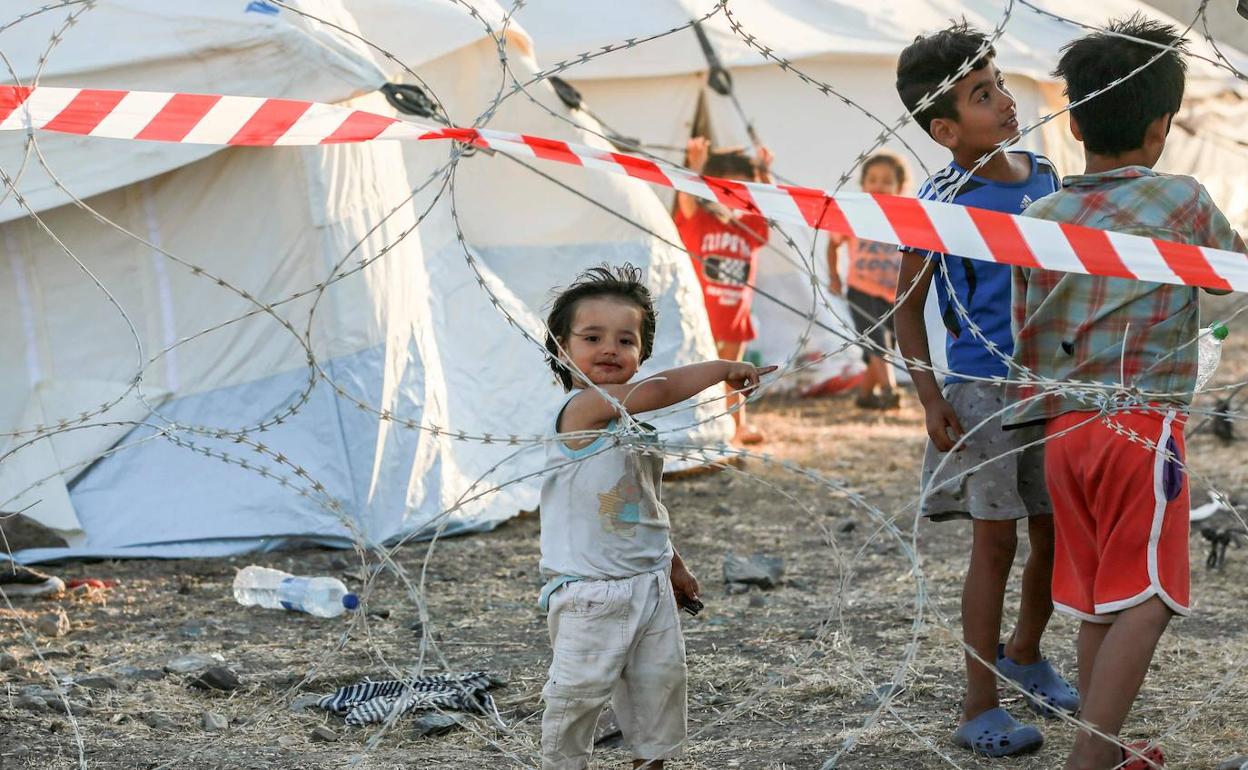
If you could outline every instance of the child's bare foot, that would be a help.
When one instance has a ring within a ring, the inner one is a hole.
[[[743,424],[738,427],[733,441],[742,445],[756,445],[766,442],[766,436],[761,430],[750,424]]]

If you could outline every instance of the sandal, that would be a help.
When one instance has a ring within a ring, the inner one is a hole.
[[[953,736],[954,743],[979,755],[996,758],[1034,752],[1042,746],[1044,740],[1043,735],[1035,726],[1021,724],[1002,708],[998,707],[985,712],[959,726]]]
[[[873,410],[882,408],[882,404],[879,398],[873,393],[859,393],[855,398],[854,404],[859,408]]]
[[[1072,715],[1079,708],[1079,697],[1077,692],[1052,666],[1047,659],[1042,659],[1036,663],[1026,665],[1018,664],[1005,655],[1003,644],[999,644],[996,661],[996,665],[1001,674],[1017,684],[1033,697],[1027,698],[1027,704],[1033,711],[1046,718],[1056,717],[1056,710]]]
[[[1125,749],[1122,750],[1123,758],[1123,763],[1119,765],[1119,770],[1152,770],[1165,767],[1165,757],[1159,746],[1150,744],[1147,740],[1126,744],[1140,756],[1128,753]]]

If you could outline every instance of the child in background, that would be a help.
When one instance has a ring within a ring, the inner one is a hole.
[[[848,290],[846,297],[857,333],[873,342],[879,350],[892,351],[895,337],[891,312],[897,291],[897,279],[902,256],[896,246],[833,233],[828,237],[827,256],[831,293],[840,296],[843,289],[839,269],[839,248],[846,243],[849,257]],[[895,409],[900,405],[900,395],[896,390],[896,380],[892,365],[884,359],[879,351],[863,347],[863,357],[867,369],[855,402],[860,408]],[[863,192],[894,195],[901,194],[907,180],[907,170],[901,158],[885,153],[879,153],[868,158],[862,165],[860,183]]]
[[[620,408],[600,394],[605,391],[630,414],[654,411],[680,402],[722,382],[738,393],[757,386],[760,375],[775,370],[732,360],[717,360],[671,369],[634,383],[633,376],[651,353],[656,321],[652,299],[637,267],[593,268],[557,297],[547,321],[548,362],[568,393],[551,424],[555,435],[606,431],[595,437],[557,437],[547,444],[547,470],[541,492],[541,571],[548,580],[540,602],[547,611],[553,658],[543,694],[547,705],[542,719],[542,765],[545,770],[579,770],[588,767],[598,717],[609,697],[626,740],[631,744],[635,767],[662,768],[663,760],[678,755],[686,738],[686,663],[677,605],[696,599],[700,587],[670,543],[668,512],[659,500],[663,459],[650,426],[641,423],[641,434],[620,432]]]
[[[712,333],[721,360],[742,360],[747,344],[757,336],[750,316],[758,250],[770,239],[767,221],[758,214],[737,215],[719,204],[704,202],[688,194],[677,192],[674,221],[686,249],[691,257],[702,288]],[[757,161],[740,149],[711,151],[708,139],[698,137],[688,141],[688,168],[700,174],[733,180],[770,183],[771,152],[764,147],[759,148]],[[741,405],[733,414],[736,425],[735,441],[746,445],[762,443],[766,438],[757,428],[748,423],[739,394],[728,392],[726,408]]]
[[[1031,384],[1011,392],[1017,402],[1006,424],[1043,424],[1047,435],[1046,473],[1056,524],[1056,557],[1051,590],[1056,609],[1080,620],[1078,655],[1081,718],[1109,737],[1117,737],[1148,671],[1158,642],[1173,614],[1189,614],[1189,490],[1186,478],[1183,426],[1197,371],[1197,336],[1200,332],[1198,290],[1193,287],[1015,267],[1014,301],[1016,377],[1035,375],[1051,381],[1104,382],[1110,405],[1082,399],[1078,393]],[[1197,180],[1153,172],[1184,93],[1183,41],[1174,27],[1136,16],[1066,45],[1055,74],[1066,81],[1072,135],[1084,144],[1085,174],[1064,178],[1062,190],[1028,207],[1026,216],[1223,250],[1248,250]],[[1068,770],[1140,769],[1164,766],[1161,750],[1145,741],[1133,745],[1129,754],[1117,743],[1081,729],[1064,767]]]
[[[1053,709],[1075,711],[1077,693],[1041,655],[1041,639],[1051,615],[1050,578],[1053,562],[1052,508],[1044,484],[1043,452],[1038,431],[1004,431],[999,415],[1005,404],[1004,388],[991,378],[1006,376],[1013,343],[1010,322],[1011,277],[1008,266],[949,255],[904,251],[898,286],[902,299],[895,314],[898,341],[925,413],[928,441],[922,470],[923,515],[934,521],[970,518],[972,525],[971,555],[962,598],[963,640],[967,647],[1040,700],[1027,703],[1047,717]],[[973,176],[968,170],[1002,143],[1019,136],[1016,105],[994,60],[995,53],[985,35],[961,23],[917,40],[901,53],[897,75],[898,95],[923,129],[954,156],[951,163],[923,184],[919,198],[949,200],[961,204],[1016,214],[1058,187],[1056,175],[1048,160],[1028,152],[998,152]],[[1003,756],[1037,750],[1044,739],[1037,727],[1022,724],[1000,707],[995,672],[967,654],[967,692],[954,742],[981,755]],[[923,306],[938,263],[949,272],[938,279],[938,297],[947,332],[948,373],[943,393],[931,369]],[[1018,546],[1017,521],[1026,518],[1030,553],[1023,570],[1019,615],[1012,633],[1000,643],[1004,595]],[[919,105],[970,60],[974,67],[940,97],[921,109]],[[962,426],[978,429],[966,436]]]

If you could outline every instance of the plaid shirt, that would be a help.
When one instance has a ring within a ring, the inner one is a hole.
[[[1058,385],[1031,384],[1009,387],[1015,406],[1004,420],[1008,426],[1039,422],[1070,411],[1099,410],[1103,388],[1071,392],[1069,385],[1080,381],[1112,386],[1128,392],[1127,401],[1189,404],[1195,382],[1198,346],[1193,342],[1200,330],[1197,288],[1028,268],[1014,268],[1012,318],[1015,340],[1011,379],[1024,379],[1029,372]],[[1028,216],[1203,246],[1248,253],[1244,243],[1196,179],[1159,174],[1145,167],[1131,166],[1100,173],[1065,177],[1062,190],[1037,201],[1024,212]]]

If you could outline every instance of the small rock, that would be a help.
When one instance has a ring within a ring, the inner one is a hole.
[[[126,666],[118,669],[118,673],[122,676],[131,679],[146,681],[158,681],[166,675],[164,671],[157,669],[141,669],[131,666]]]
[[[214,666],[206,670],[190,681],[190,686],[198,688],[225,691],[232,691],[241,687],[241,681],[236,673],[224,666]]]
[[[340,571],[350,569],[350,564],[345,559],[335,556],[328,562],[328,569],[331,571]]]
[[[175,724],[167,715],[160,712],[146,712],[140,716],[140,720],[145,724],[154,729],[171,731],[177,728]]]
[[[40,616],[36,622],[36,628],[40,634],[51,637],[61,637],[70,632],[70,622],[68,617],[63,609],[59,609],[55,612]]]
[[[49,707],[46,701],[38,696],[30,695],[20,695],[12,701],[15,708],[39,712],[49,711]]]
[[[18,744],[9,745],[5,751],[4,755],[10,756],[16,759],[20,759],[25,757],[31,753],[31,748],[24,744]]]
[[[876,688],[863,699],[863,703],[868,706],[873,708],[877,707],[887,698],[895,698],[902,693],[905,689],[903,685],[887,682]]]
[[[211,627],[211,622],[204,620],[191,620],[179,626],[178,631],[179,635],[188,639],[200,639],[207,635]]]
[[[718,516],[734,516],[736,511],[725,503],[717,503],[711,510],[711,514]]]
[[[218,654],[208,655],[190,654],[171,659],[164,667],[164,671],[168,673],[179,674],[196,672],[224,662],[224,658]]]
[[[445,733],[453,729],[459,724],[459,720],[452,716],[435,712],[431,712],[422,715],[412,722],[412,726],[416,735],[423,737],[431,737]]]
[[[64,659],[74,657],[74,653],[69,648],[48,648],[41,651],[41,655],[45,660]]]
[[[0,671],[4,671],[11,670],[17,667],[18,662],[16,657],[9,653],[0,653]]]
[[[826,620],[819,623],[817,626],[803,630],[798,636],[799,640],[808,641],[818,639],[821,634],[825,633],[830,623]]]
[[[205,711],[202,715],[202,723],[203,729],[207,732],[220,732],[227,729],[228,723],[225,717],[219,713],[211,711]]]
[[[747,559],[729,553],[723,559],[723,579],[726,584],[735,582],[756,585],[766,589],[772,588],[780,583],[784,572],[783,559],[779,557],[771,557],[757,553]]]
[[[766,606],[766,598],[761,594],[756,593],[750,596],[748,603],[748,606],[752,608],[762,608]]]
[[[339,738],[338,734],[331,729],[322,725],[313,729],[311,733],[311,740],[314,742],[336,742]]]
[[[725,587],[725,592],[729,595],[734,595],[748,593],[750,589],[749,584],[734,582],[732,583],[728,583]]]
[[[297,737],[292,735],[283,735],[278,738],[277,741],[280,747],[289,749],[301,744],[301,740]]]
[[[853,532],[857,526],[857,522],[852,519],[848,519],[840,524],[836,530],[840,533],[845,534]]]
[[[391,615],[391,610],[387,608],[374,608],[370,607],[367,612],[367,616],[371,618],[388,619]]]
[[[107,675],[93,675],[77,678],[74,683],[79,686],[90,690],[101,691],[120,690],[125,689],[125,685],[115,677]]]
[[[1230,759],[1224,761],[1217,766],[1216,770],[1248,770],[1248,754]]]
[[[305,693],[298,696],[293,699],[289,706],[290,712],[300,712],[317,706],[322,696],[314,694]]]
[[[428,632],[422,621],[416,620],[407,627],[415,634],[417,639],[424,638]],[[442,637],[440,632],[436,632],[430,637],[436,641],[441,641]]]
[[[489,686],[491,688],[505,688],[509,687],[511,682],[509,674],[504,672],[497,673],[492,673],[488,674]]]
[[[785,582],[787,586],[806,593],[810,593],[814,591],[813,586],[804,581],[796,579],[790,579]]]

